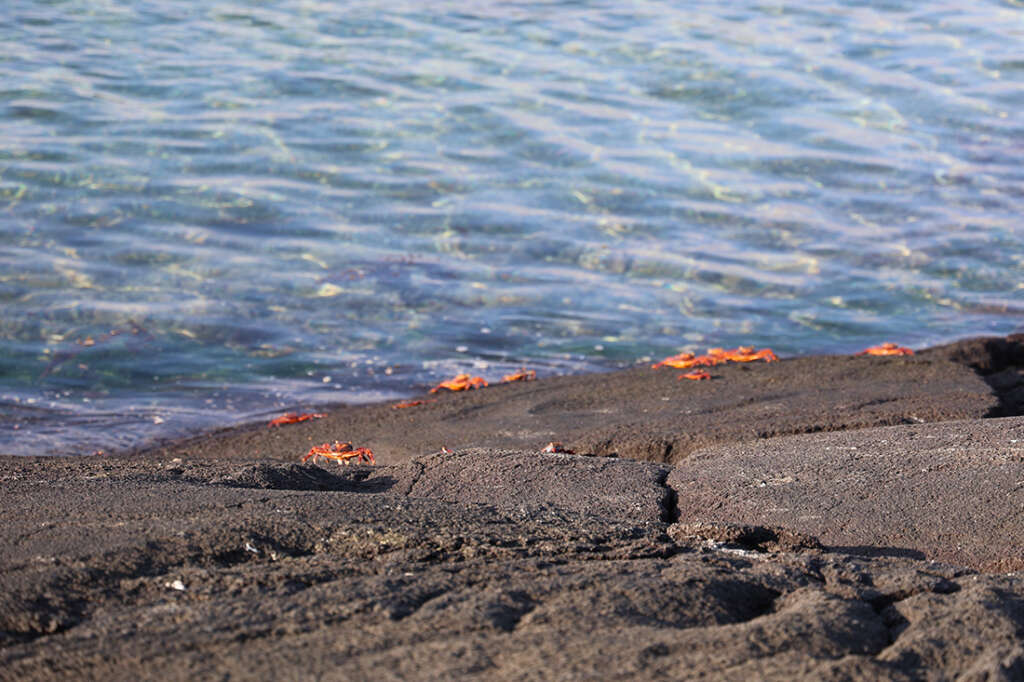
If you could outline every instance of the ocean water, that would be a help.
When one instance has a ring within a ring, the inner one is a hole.
[[[848,352],[890,339],[916,348],[969,336],[1020,331],[1024,320],[1024,9],[1022,1],[889,2],[423,2],[4,0],[0,22],[0,454],[76,454],[124,449],[317,404],[389,399],[414,394],[462,370],[492,378],[524,365],[546,375],[623,367],[686,349],[751,344],[785,355]]]

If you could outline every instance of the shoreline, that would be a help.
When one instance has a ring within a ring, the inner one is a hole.
[[[268,420],[216,430],[123,453],[116,456],[248,457],[299,458],[314,444],[339,440],[372,448],[381,464],[396,463],[426,452],[464,446],[540,448],[553,440],[584,454],[674,463],[700,447],[783,435],[915,423],[1024,414],[1024,381],[1015,368],[1023,364],[1024,335],[975,338],[922,350],[911,356],[803,356],[772,362],[731,363],[710,368],[711,381],[679,381],[680,369],[651,369],[650,364],[606,372],[556,376],[459,392],[421,393],[401,400],[317,408],[325,418],[268,429]],[[408,409],[395,409],[393,405],[410,400],[424,402]]]
[[[368,391],[378,396],[359,399],[282,403],[273,408],[248,409],[244,418],[225,416],[218,422],[208,421],[200,425],[174,427],[174,431],[148,436],[131,445],[113,445],[101,438],[86,438],[86,443],[93,441],[91,445],[81,445],[68,447],[50,444],[51,452],[40,453],[8,443],[9,451],[0,450],[0,456],[73,456],[137,456],[174,447],[179,444],[218,436],[228,432],[247,430],[263,425],[273,417],[289,412],[318,412],[388,405],[407,400],[428,397],[425,392],[430,384],[419,383],[405,384],[402,390],[389,389],[394,397],[382,398],[379,391]],[[587,369],[567,374],[540,375],[543,380],[559,378],[614,374],[650,366],[657,358],[642,358],[631,364],[616,363],[608,366],[592,365]],[[1005,339],[1022,336],[1018,333],[1005,336],[963,337],[919,350],[918,353],[960,346],[979,339]],[[816,354],[782,357],[784,361],[851,357],[855,353],[825,352]],[[109,414],[88,419],[89,428],[102,431],[106,425],[112,429],[116,419]],[[22,439],[39,438],[46,442],[47,437],[29,430],[21,430],[19,420],[13,419],[13,433],[18,433]],[[492,368],[489,378],[492,388],[504,372]],[[160,408],[153,408],[153,418],[162,426],[166,420],[160,414]],[[488,373],[484,370],[468,370],[461,368],[452,370],[453,373],[467,371]],[[84,419],[69,413],[65,419]],[[58,442],[63,442],[63,437],[57,437]]]
[[[432,679],[724,677],[794,679],[907,679],[1024,674],[1024,335],[963,341],[901,357],[816,356],[711,368],[712,380],[679,381],[679,371],[640,367],[602,374],[563,376],[444,395],[410,409],[393,409],[391,403],[335,408],[321,418],[270,429],[264,424],[229,429],[134,454],[96,457],[0,456],[0,679],[50,679],[72,674],[93,679],[189,679],[227,676]],[[311,445],[335,440],[373,448],[377,466],[300,463]],[[581,454],[542,454],[540,448],[554,440]]]

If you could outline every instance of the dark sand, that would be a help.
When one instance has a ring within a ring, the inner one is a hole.
[[[435,402],[402,411],[386,405],[336,409],[323,420],[270,429],[263,425],[209,435],[130,457],[0,458],[0,679],[308,679],[651,679],[1024,679],[1024,416],[1024,335],[967,341],[905,357],[818,357],[712,368],[713,381],[676,381],[677,370],[640,368],[609,374],[554,378],[435,397]],[[378,466],[297,463],[311,444],[336,439],[374,448]],[[560,441],[581,455],[539,454],[550,440]]]

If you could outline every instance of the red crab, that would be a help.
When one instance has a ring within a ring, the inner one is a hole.
[[[910,348],[903,347],[891,342],[886,342],[874,347],[870,347],[854,355],[873,355],[877,356],[896,355],[913,355],[914,353]]]
[[[364,461],[370,464],[375,464],[374,455],[369,448],[362,447],[353,449],[351,443],[335,441],[331,444],[325,443],[321,445],[312,447],[302,459],[303,464],[312,457],[314,464],[320,456],[341,463],[349,464],[351,460]]]
[[[325,417],[326,415],[322,413],[307,413],[301,414],[291,413],[287,413],[270,421],[267,427],[272,427],[301,422],[313,419],[317,419]]]
[[[669,357],[651,366],[655,369],[664,366],[680,369],[687,369],[702,366],[713,366],[729,362],[749,362],[757,360],[763,360],[770,362],[778,360],[778,358],[771,349],[767,348],[757,351],[751,346],[742,346],[734,349],[712,348],[704,355],[697,356],[689,352],[685,352]]]
[[[540,451],[543,453],[552,453],[575,454],[575,451],[566,448],[559,442],[551,442]]]
[[[711,375],[707,371],[698,369],[690,372],[678,375],[677,380],[683,379],[696,380],[711,380]]]
[[[718,364],[718,362],[750,362],[762,359],[768,362],[779,360],[772,350],[767,348],[757,351],[751,346],[742,346],[737,348],[728,350],[717,348],[709,349],[708,355],[718,361],[713,364]]]
[[[447,389],[451,391],[460,391],[489,386],[487,381],[480,377],[472,377],[468,374],[460,374],[451,380],[443,381],[437,386],[431,389],[429,393],[435,393],[443,389]]]
[[[696,357],[692,352],[684,352],[676,355],[667,357],[661,361],[652,365],[652,368],[656,369],[663,366],[666,366],[678,369],[686,369],[701,364],[701,359]]]
[[[521,381],[530,381],[536,379],[536,371],[523,368],[520,370],[512,374],[505,375],[501,380],[502,383]]]

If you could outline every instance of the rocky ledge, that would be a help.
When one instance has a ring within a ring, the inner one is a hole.
[[[1022,412],[1022,338],[972,340],[902,358],[810,358],[725,368],[710,382],[676,382],[675,374],[639,369],[604,375],[562,377],[441,397],[417,411],[378,406],[334,409],[327,418],[276,429],[261,426],[219,433],[130,457],[0,458],[0,679],[392,678],[581,679],[635,678],[796,679],[1024,679],[1024,419]],[[298,463],[308,444],[338,438],[374,447],[378,466]],[[580,455],[539,453],[547,440],[560,440]]]

